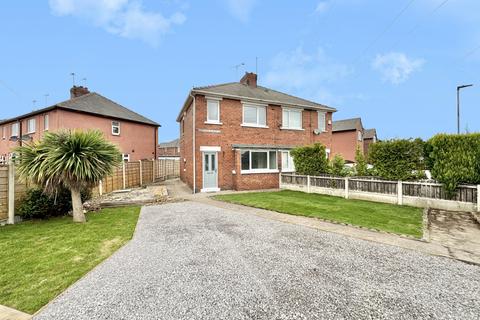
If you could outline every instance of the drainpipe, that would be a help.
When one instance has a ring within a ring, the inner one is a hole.
[[[196,125],[195,127],[196,119],[196,114],[195,116],[196,110],[196,105],[195,96],[190,91],[190,96],[191,96],[193,100],[192,104],[193,111],[193,115],[192,119],[193,127],[192,125],[193,131],[192,144],[193,158],[192,162],[193,166],[193,194],[197,193],[196,192],[196,143],[195,139],[196,135]]]

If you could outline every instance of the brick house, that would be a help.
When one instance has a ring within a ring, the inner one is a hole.
[[[332,156],[341,155],[347,163],[355,163],[355,155],[357,146],[365,156],[371,142],[375,142],[371,135],[373,132],[376,138],[376,129],[364,129],[361,118],[353,118],[351,119],[347,119],[335,121],[333,122],[332,143]]]
[[[63,129],[97,129],[103,132],[106,139],[116,144],[124,156],[125,160],[131,161],[156,158],[158,139],[158,129],[160,125],[94,92],[89,92],[86,87],[74,86],[70,91],[71,99],[10,119],[0,121],[0,161],[6,161],[11,154],[13,148],[23,143],[41,139],[45,132]]]
[[[365,157],[368,157],[368,153],[369,147],[372,143],[374,143],[378,141],[377,132],[376,134],[376,129],[364,129],[364,134],[363,138],[364,142],[364,153]]]
[[[168,142],[160,143],[159,142],[157,156],[160,158],[179,158],[180,156],[180,147],[179,138]]]
[[[269,188],[277,188],[279,184],[279,171],[294,171],[290,150],[295,147],[319,142],[325,145],[329,154],[332,141],[332,113],[337,110],[330,107],[283,93],[257,85],[257,74],[248,73],[238,82],[192,88],[177,118],[180,125],[180,178],[196,191],[217,191],[223,189],[245,190]]]

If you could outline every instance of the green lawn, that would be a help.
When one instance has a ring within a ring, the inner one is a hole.
[[[126,207],[122,208],[103,209],[97,213],[87,213],[88,222],[84,224],[74,224],[71,217],[63,217],[46,220],[30,221],[11,226],[0,227],[0,303],[28,313],[33,313],[43,306],[63,291],[69,286],[127,242],[132,237],[140,211],[140,207]]]
[[[296,215],[320,218],[360,226],[381,230],[398,234],[410,235],[419,238],[422,236],[422,209],[406,206],[402,206],[358,200],[349,200],[339,197],[330,196],[315,194],[310,194],[294,191],[283,190],[278,192],[267,192],[245,193],[222,195],[215,196],[214,198],[219,200]]]

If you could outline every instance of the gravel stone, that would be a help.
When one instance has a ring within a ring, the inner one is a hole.
[[[47,306],[35,319],[285,319],[478,319],[480,315],[480,267],[446,258],[431,256],[399,248],[346,237],[309,228],[265,219],[252,215],[194,202],[181,202],[143,208],[134,239]]]

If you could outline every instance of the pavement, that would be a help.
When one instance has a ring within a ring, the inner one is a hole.
[[[134,237],[129,243],[46,306],[34,319],[346,319],[478,319],[480,312],[480,267],[455,260],[422,253],[397,247],[354,238],[305,226],[273,220],[258,215],[215,206],[208,203],[187,201],[156,206],[143,207]]]
[[[0,320],[27,320],[31,319],[31,315],[11,308],[1,305],[0,306]]]

